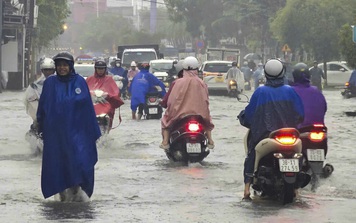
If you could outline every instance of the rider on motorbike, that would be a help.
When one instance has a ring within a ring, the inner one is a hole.
[[[111,129],[114,116],[115,113],[115,109],[119,107],[124,104],[120,97],[120,91],[112,77],[113,76],[107,75],[106,76],[107,66],[104,60],[99,60],[95,62],[94,68],[95,68],[94,74],[86,79],[92,98],[96,115],[99,115],[103,113],[108,114],[110,118],[110,122],[109,127]],[[104,94],[100,97],[95,96],[95,90],[101,90]]]
[[[237,62],[233,61],[235,62],[232,62],[232,67],[229,69],[225,78],[227,85],[227,90],[230,91],[229,86],[230,79],[231,80],[236,80],[237,85],[238,87],[238,89],[241,93],[244,89],[244,81],[245,83],[244,75],[241,70],[237,67]]]
[[[121,64],[121,60],[118,58],[116,58],[115,61],[115,63],[113,63],[113,67],[108,70],[111,74],[121,76],[119,77],[123,77],[123,81],[122,79],[123,86],[121,90],[121,93],[124,99],[126,98],[126,94],[128,83],[128,71],[124,68],[123,68]]]
[[[142,62],[140,66],[140,71],[133,79],[129,88],[129,92],[131,95],[131,101],[132,119],[136,119],[136,112],[138,107],[138,114],[137,119],[140,120],[143,114],[143,112],[146,107],[146,96],[147,94],[155,89],[155,86],[159,86],[161,91],[161,95],[162,97],[166,94],[165,86],[162,81],[161,81],[155,76],[151,73],[149,71],[150,66],[148,62]]]
[[[26,89],[24,102],[26,109],[27,114],[33,119],[35,126],[36,124],[36,115],[38,104],[39,99],[42,92],[43,84],[46,79],[46,78],[55,73],[55,65],[54,61],[50,58],[44,58],[41,63],[40,65],[41,73],[42,73],[40,77],[35,81],[29,85],[27,89]],[[31,125],[32,130],[34,126]]]
[[[324,117],[327,110],[327,104],[324,96],[317,87],[310,85],[310,73],[308,67],[305,63],[299,63],[294,66],[293,74],[294,82],[292,86],[297,93],[301,98],[304,105],[304,111],[305,115],[304,117],[304,121],[298,125],[298,128],[315,124],[324,124]]]
[[[165,149],[169,149],[169,128],[175,121],[187,115],[196,114],[201,115],[205,122],[207,131],[206,132],[208,140],[208,145],[209,149],[214,149],[214,142],[212,139],[211,132],[214,127],[210,114],[209,107],[208,89],[206,85],[198,76],[199,61],[194,57],[191,56],[184,59],[183,64],[183,74],[182,78],[179,78],[173,82],[170,88],[169,94],[167,97],[167,108],[164,115],[161,120],[162,134],[163,139],[160,148]]]
[[[247,144],[248,149],[248,153],[244,163],[244,181],[245,185],[244,194],[244,199],[250,199],[250,185],[251,185],[254,172],[255,152],[255,148],[259,141],[260,141],[268,136],[270,132],[285,127],[291,127],[296,128],[298,124],[302,122],[304,117],[303,104],[300,98],[294,90],[288,85],[284,85],[284,77],[285,69],[281,61],[277,59],[272,59],[267,61],[264,67],[264,73],[266,77],[266,85],[257,88],[251,97],[250,103],[246,106],[245,110],[241,111],[238,117],[242,125],[250,129],[250,133]]]

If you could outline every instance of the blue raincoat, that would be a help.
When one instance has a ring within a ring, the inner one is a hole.
[[[97,161],[97,154],[96,141],[101,135],[88,87],[85,80],[79,75],[74,72],[67,76],[63,76],[55,75],[48,77],[44,83],[43,90],[40,99],[37,114],[37,119],[39,123],[39,131],[42,132],[44,145],[43,151],[42,164],[41,185],[43,196],[47,198],[68,188],[79,185],[85,191],[89,197],[92,195],[94,186],[94,166]]]
[[[162,98],[166,93],[165,86],[163,82],[161,81],[155,76],[147,70],[145,69],[141,69],[139,73],[135,75],[133,79],[129,88],[129,92],[131,93],[131,109],[132,111],[136,111],[137,107],[141,104],[145,104],[146,102],[146,94],[155,90],[154,86],[160,86],[162,90],[161,95]]]
[[[254,169],[255,151],[255,146],[264,138],[268,137],[269,133],[283,127],[292,127],[297,128],[297,125],[303,121],[304,115],[303,103],[297,93],[288,85],[284,85],[284,79],[279,79],[271,80],[267,79],[265,86],[258,87],[252,96],[249,104],[239,115],[240,124],[250,129],[250,134],[248,142],[248,154],[245,161],[245,168],[244,173],[245,179],[245,183],[248,183],[253,174]]]

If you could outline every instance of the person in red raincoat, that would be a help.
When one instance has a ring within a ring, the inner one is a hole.
[[[110,129],[111,129],[115,113],[115,109],[119,107],[124,104],[120,96],[120,91],[115,82],[112,76],[107,75],[107,66],[105,61],[99,60],[96,61],[94,66],[95,70],[94,74],[86,79],[92,98],[96,115],[104,114],[108,114],[110,118]],[[94,92],[100,89],[102,94],[99,98]]]

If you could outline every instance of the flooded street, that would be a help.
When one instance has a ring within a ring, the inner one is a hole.
[[[300,191],[300,197],[292,204],[283,206],[278,202],[256,198],[251,202],[241,202],[243,191],[243,167],[244,155],[243,138],[247,130],[235,119],[237,115],[246,105],[232,98],[217,96],[210,96],[210,107],[215,127],[213,134],[215,149],[203,162],[185,166],[169,161],[162,150],[158,148],[161,138],[159,120],[147,120],[135,121],[131,120],[130,101],[126,100],[121,108],[122,124],[110,132],[105,146],[99,148],[99,160],[96,166],[94,193],[89,203],[62,203],[54,201],[53,197],[46,200],[42,197],[40,186],[41,156],[34,156],[24,136],[33,120],[26,114],[22,101],[24,92],[3,92],[0,96],[0,112],[2,120],[0,126],[0,214],[3,222],[98,222],[229,222],[281,222],[285,223],[304,222],[356,222],[356,188],[354,183],[356,179],[356,165],[355,138],[356,118],[347,116],[342,112],[356,110],[356,99],[342,99],[340,91],[327,89],[324,93],[328,103],[326,122],[328,128],[329,148],[327,162],[334,165],[335,170],[329,178],[323,179],[315,192],[311,192],[310,185]],[[116,118],[114,125],[119,122]]]

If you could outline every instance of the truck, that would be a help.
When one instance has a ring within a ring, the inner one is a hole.
[[[157,60],[155,59],[163,58],[163,55],[159,53],[159,45],[157,44],[150,44],[146,45],[126,45],[118,46],[118,50],[117,57],[121,59],[121,63],[123,67],[129,68],[132,61],[134,61],[138,63],[146,61],[148,62],[152,60]]]
[[[207,56],[207,60],[215,60],[230,61],[234,61],[238,63],[236,64],[240,64],[240,51],[239,49],[225,48],[207,48],[206,50]]]

